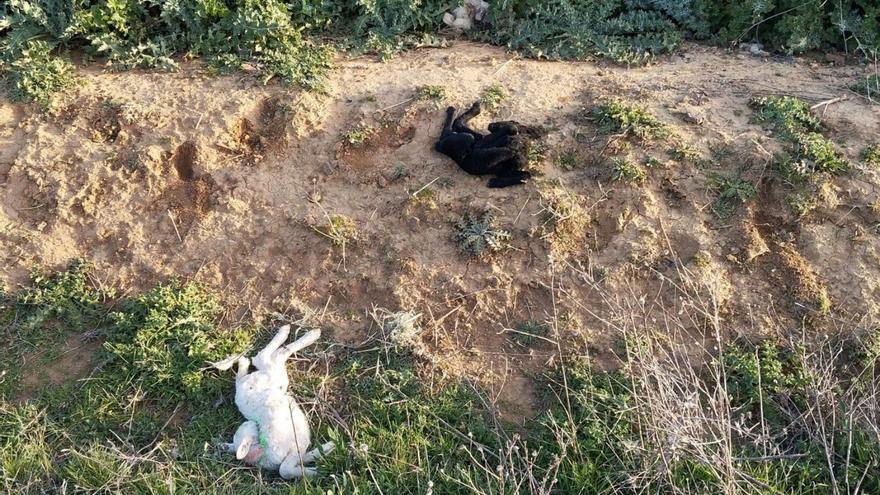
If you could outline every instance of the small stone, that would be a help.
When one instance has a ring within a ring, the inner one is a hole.
[[[337,162],[333,161],[329,161],[324,163],[321,167],[320,171],[325,175],[331,175],[338,167]]]

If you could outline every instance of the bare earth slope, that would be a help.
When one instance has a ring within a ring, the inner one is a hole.
[[[195,62],[174,73],[81,71],[82,83],[51,116],[0,100],[0,280],[10,288],[25,281],[34,263],[60,269],[73,257],[90,260],[103,281],[124,291],[144,289],[173,275],[206,283],[229,304],[228,324],[274,311],[320,310],[340,341],[358,342],[370,331],[366,313],[375,306],[420,312],[438,370],[470,375],[493,387],[501,401],[525,413],[529,407],[526,375],[565,350],[607,352],[614,342],[614,323],[604,318],[617,299],[633,294],[674,307],[677,298],[668,287],[684,269],[712,281],[725,315],[747,332],[762,333],[766,321],[795,327],[827,293],[833,318],[855,319],[868,328],[880,317],[880,252],[877,171],[861,169],[807,186],[818,207],[800,220],[788,209],[790,191],[768,168],[779,141],[751,120],[747,100],[755,94],[789,94],[816,103],[847,94],[850,98],[817,109],[842,152],[855,162],[862,147],[880,139],[880,110],[845,89],[862,69],[766,59],[698,47],[649,68],[631,70],[588,63],[556,63],[522,60],[493,47],[460,43],[452,48],[411,52],[384,64],[366,58],[340,62],[327,96],[301,93],[239,75],[212,77]],[[533,166],[540,177],[526,186],[493,191],[432,150],[447,103],[464,107],[495,83],[507,88],[510,95],[496,111],[476,118],[475,127],[506,118],[548,126],[548,153]],[[662,142],[650,145],[605,139],[585,117],[593,104],[614,97],[643,104],[699,152],[701,158],[673,161]],[[484,262],[463,256],[452,238],[453,226],[466,210],[494,212],[499,227],[512,233],[512,248]],[[759,195],[723,222],[712,213],[712,176],[738,174],[757,185]],[[628,155],[636,162],[653,155],[664,165],[649,168],[643,185],[612,181],[610,158]],[[335,213],[353,218],[360,238],[342,250],[316,231]],[[556,322],[546,340],[529,347],[514,342],[509,331],[527,321]],[[420,85],[443,85],[451,98],[443,104],[413,99]],[[363,123],[376,130],[360,146],[347,143],[346,135]],[[429,183],[417,200],[410,195]]]

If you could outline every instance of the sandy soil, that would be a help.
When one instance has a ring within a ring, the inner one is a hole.
[[[816,103],[843,95],[850,98],[818,109],[840,149],[851,159],[880,133],[880,110],[845,89],[862,69],[798,60],[773,60],[693,46],[680,55],[647,68],[631,69],[588,63],[554,63],[518,59],[497,48],[458,42],[453,48],[420,50],[383,64],[366,58],[339,62],[328,97],[259,84],[246,75],[210,77],[199,63],[188,63],[177,73],[104,73],[97,67],[81,69],[81,85],[50,115],[0,99],[0,280],[10,288],[24,282],[35,262],[58,269],[75,257],[92,261],[99,278],[122,293],[144,289],[173,275],[202,282],[215,289],[229,306],[225,324],[278,311],[320,310],[339,341],[358,342],[371,333],[367,312],[374,307],[421,312],[437,369],[470,376],[492,387],[502,408],[514,415],[527,414],[531,406],[528,376],[564,351],[605,353],[614,341],[614,326],[603,319],[610,299],[640,294],[675,306],[678,297],[664,285],[683,266],[717,282],[723,314],[733,322],[748,315],[748,331],[762,333],[762,320],[796,326],[823,290],[832,302],[832,317],[870,326],[880,317],[877,231],[880,215],[868,206],[879,199],[877,171],[854,172],[810,185],[819,208],[798,222],[784,200],[789,191],[767,168],[769,154],[780,148],[768,131],[751,122],[747,99],[756,94],[790,94]],[[413,99],[416,87],[428,84],[446,86],[456,107],[467,105],[492,83],[508,87],[511,96],[496,110],[473,121],[477,127],[505,118],[547,126],[549,153],[535,168],[540,177],[526,186],[490,191],[484,178],[470,177],[430,147],[439,132],[445,106]],[[669,161],[664,145],[605,139],[584,117],[595,102],[615,96],[644,104],[700,152],[706,161]],[[499,226],[512,234],[512,248],[486,262],[463,257],[452,238],[453,225],[467,209],[494,212]],[[739,173],[759,185],[759,196],[724,222],[711,213],[711,174]],[[611,181],[610,157],[629,153],[635,161],[651,154],[669,163],[650,171],[642,186]],[[559,338],[528,348],[515,343],[505,331],[526,320],[558,322]],[[332,214],[344,214],[355,221],[359,239],[342,251],[315,231]],[[546,221],[547,209],[567,198],[574,207],[572,220],[556,226]],[[345,143],[345,134],[362,123],[378,130],[360,147]],[[414,201],[410,194],[430,183],[431,201]]]

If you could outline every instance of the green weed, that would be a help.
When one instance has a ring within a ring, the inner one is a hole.
[[[612,160],[613,164],[613,172],[612,176],[614,180],[622,181],[632,183],[641,183],[645,181],[647,176],[644,168],[633,162],[625,158],[615,158]]]
[[[324,225],[319,228],[312,228],[317,232],[330,240],[335,245],[342,248],[344,256],[346,247],[349,243],[355,241],[358,237],[358,232],[355,222],[347,216],[340,214],[333,214],[328,216],[327,221]]]
[[[576,153],[570,150],[567,150],[560,153],[557,157],[555,162],[557,166],[565,170],[573,170],[578,167],[578,158]]]
[[[479,257],[505,249],[512,236],[507,232],[494,227],[494,216],[488,212],[478,216],[468,212],[456,223],[454,237],[458,244],[461,252],[475,257]]]
[[[670,135],[668,128],[655,117],[642,108],[617,99],[613,99],[598,106],[591,111],[591,118],[596,124],[600,132],[611,134],[621,134],[625,136],[632,135],[642,140],[649,140],[655,138],[664,138]]]
[[[423,188],[410,196],[408,202],[410,206],[418,207],[422,207],[428,210],[433,210],[437,209],[436,196],[436,192],[429,188]]]
[[[482,93],[480,99],[482,107],[486,110],[491,111],[495,109],[505,100],[509,97],[509,91],[504,87],[498,84],[487,87]]]
[[[75,80],[73,65],[63,58],[51,54],[51,45],[43,40],[29,40],[21,48],[20,53],[8,61],[8,85],[10,86],[12,99],[16,101],[31,101],[39,104],[44,107],[48,107],[54,94],[73,85]]]
[[[449,96],[448,91],[444,86],[434,85],[426,85],[418,88],[416,94],[418,100],[423,101],[432,101],[440,103],[446,100]]]
[[[815,199],[807,193],[799,192],[791,194],[786,197],[786,201],[793,213],[799,218],[801,218],[807,215],[817,207],[817,203]]]
[[[868,146],[862,150],[861,154],[861,158],[865,164],[874,168],[880,168],[880,144],[875,144]]]
[[[756,120],[762,123],[771,124],[783,139],[791,143],[795,162],[803,160],[808,160],[812,172],[839,172],[849,168],[849,164],[839,154],[835,149],[834,144],[819,133],[822,128],[821,123],[817,118],[813,116],[807,103],[797,98],[785,96],[754,97],[750,102],[754,110]]]
[[[701,155],[698,149],[691,145],[686,143],[680,143],[668,149],[669,156],[680,161],[695,161],[699,159]]]
[[[409,174],[404,164],[399,163],[395,165],[391,175],[392,180],[399,180],[408,177]]]
[[[105,59],[112,69],[153,68],[172,70],[177,67],[175,55],[186,54],[206,57],[219,72],[226,71],[248,62],[259,70],[265,82],[277,77],[289,85],[301,85],[309,89],[322,90],[333,53],[329,48],[312,44],[303,38],[300,26],[294,24],[289,6],[280,0],[219,2],[214,0],[192,3],[165,3],[148,6],[133,2],[104,0],[88,3],[59,0],[17,0],[0,7],[0,30],[7,30],[0,41],[4,68],[18,97],[45,103],[49,94],[69,86],[71,65],[52,54],[70,47],[83,49],[88,55]]]
[[[527,159],[528,157],[528,165],[534,168],[541,164],[547,157],[550,148],[545,142],[538,142],[536,143],[532,143],[528,148]]]
[[[712,210],[719,219],[727,219],[735,212],[738,205],[745,203],[756,195],[756,189],[752,184],[738,176],[715,176],[711,178],[711,186],[717,195],[712,204]]]
[[[328,406],[309,412],[315,444],[333,439],[339,447],[319,461],[319,477],[292,483],[239,464],[215,446],[219,439],[229,439],[242,419],[232,402],[233,380],[207,368],[204,360],[245,349],[254,331],[226,331],[216,327],[217,302],[197,286],[168,283],[118,304],[93,298],[86,269],[76,273],[47,275],[33,303],[66,306],[72,301],[94,301],[98,314],[116,313],[104,329],[110,352],[87,380],[50,390],[20,405],[0,399],[0,484],[6,493],[166,493],[170,487],[184,493],[373,493],[378,485],[387,493],[611,493],[623,486],[645,493],[724,493],[725,488],[745,479],[759,493],[812,494],[844,490],[856,480],[866,494],[880,491],[880,474],[872,468],[880,458],[880,438],[873,427],[877,401],[874,382],[880,338],[874,331],[862,341],[785,345],[775,342],[719,342],[698,366],[688,361],[695,342],[687,339],[679,352],[672,336],[647,329],[625,329],[620,371],[602,372],[584,358],[574,357],[538,376],[534,385],[541,402],[539,414],[521,425],[507,425],[476,385],[460,379],[432,380],[420,374],[430,356],[419,353],[422,337],[417,314],[374,310],[375,336],[358,347],[331,346],[320,353],[329,365],[291,371],[296,394]],[[518,325],[529,346],[547,332],[547,325],[529,320]],[[77,320],[77,312],[62,308],[48,312],[64,323]],[[19,294],[7,294],[5,301],[28,299]],[[198,385],[184,378],[199,372]],[[716,469],[725,459],[732,472]],[[660,461],[673,444],[676,454]]]
[[[357,147],[363,145],[377,130],[371,125],[362,123],[346,132],[343,137],[346,143],[352,146]]]

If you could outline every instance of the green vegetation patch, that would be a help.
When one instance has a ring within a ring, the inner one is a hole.
[[[880,144],[874,144],[869,146],[862,150],[861,154],[861,158],[865,164],[875,168],[880,168]]]
[[[721,343],[697,365],[688,361],[693,343],[677,356],[667,334],[625,334],[624,365],[614,372],[600,371],[584,358],[571,357],[537,377],[534,386],[541,403],[537,416],[516,427],[501,420],[490,401],[475,384],[458,379],[433,380],[421,375],[420,332],[415,314],[384,312],[376,336],[358,347],[328,346],[309,358],[323,365],[290,371],[295,394],[317,407],[308,410],[315,444],[333,439],[338,448],[318,461],[319,476],[291,483],[266,472],[242,466],[216,445],[230,437],[242,420],[232,401],[234,385],[231,374],[210,369],[205,361],[247,349],[255,333],[252,329],[223,330],[216,324],[220,305],[199,286],[172,282],[126,300],[111,301],[89,280],[87,266],[75,265],[67,272],[36,277],[32,288],[4,296],[3,321],[7,329],[20,316],[42,312],[67,326],[99,321],[106,344],[100,362],[88,379],[60,386],[22,403],[0,396],[0,481],[5,493],[166,493],[171,485],[180,493],[372,494],[379,485],[385,493],[533,493],[563,493],[608,494],[625,487],[634,493],[723,493],[727,487],[746,482],[755,494],[845,492],[855,482],[863,493],[880,493],[880,438],[875,427],[877,411],[876,365],[880,362],[880,333],[867,334],[863,340],[824,340],[813,345],[738,341]],[[516,327],[537,338],[547,327],[530,320]]]
[[[616,158],[612,160],[612,176],[614,180],[635,183],[641,183],[645,181],[647,176],[644,167],[625,158]]]
[[[416,94],[417,98],[422,101],[427,101],[444,102],[449,96],[448,91],[446,87],[438,85],[426,85],[418,88]]]
[[[745,203],[755,196],[757,191],[751,183],[738,176],[713,176],[710,181],[711,187],[717,194],[715,199],[712,204],[712,210],[721,220],[726,219],[733,215],[739,205]]]
[[[837,172],[847,170],[850,165],[836,150],[834,144],[820,133],[822,126],[820,120],[813,116],[807,103],[797,98],[786,96],[768,96],[754,98],[749,102],[754,111],[756,121],[772,125],[781,138],[790,143],[794,161],[806,160],[812,172]]]
[[[467,211],[456,224],[454,230],[454,237],[458,244],[461,252],[475,257],[479,257],[505,249],[512,236],[506,231],[498,229],[494,226],[494,217],[489,211],[479,216]]]
[[[643,108],[639,106],[631,104],[619,99],[613,100],[603,103],[594,108],[591,113],[591,118],[597,125],[600,132],[608,134],[621,134],[625,136],[632,135],[642,140],[650,140],[656,138],[664,138],[670,135],[668,127]]]
[[[483,108],[490,111],[495,109],[505,100],[509,97],[509,91],[503,86],[495,84],[488,87],[483,91],[480,98],[481,104]]]

